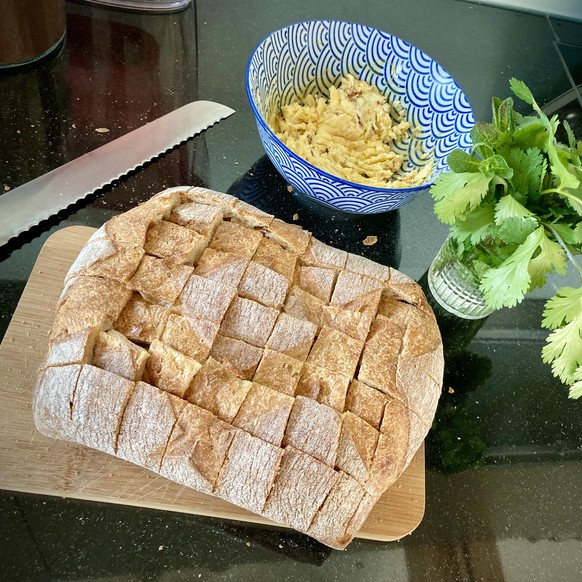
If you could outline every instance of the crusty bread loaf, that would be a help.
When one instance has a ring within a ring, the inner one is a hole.
[[[378,498],[404,471],[430,428],[440,393],[443,369],[442,345],[436,321],[418,285],[398,271],[324,244],[296,225],[288,224],[226,194],[199,188],[168,189],[140,206],[109,221],[93,235],[69,271],[57,309],[46,361],[39,372],[33,406],[36,428],[46,435],[84,444],[142,466],[189,487],[208,493],[306,533],[336,549],[345,547],[361,527]]]

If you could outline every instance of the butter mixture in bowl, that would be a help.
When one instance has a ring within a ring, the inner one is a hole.
[[[425,151],[426,164],[406,172],[401,171],[405,159],[403,147],[393,147],[414,138],[415,128],[406,120],[401,107],[395,102],[392,106],[377,88],[348,74],[340,79],[339,86],[330,86],[328,99],[319,95],[307,94],[303,100],[283,106],[278,115],[273,115],[270,124],[277,137],[294,152],[315,166],[342,179],[372,187],[393,188],[421,186],[431,176],[434,166],[430,153]]]

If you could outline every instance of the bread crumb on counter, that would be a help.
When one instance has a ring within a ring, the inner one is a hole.
[[[375,245],[378,241],[378,237],[376,236],[368,235],[362,242],[363,245],[367,246],[371,246]]]

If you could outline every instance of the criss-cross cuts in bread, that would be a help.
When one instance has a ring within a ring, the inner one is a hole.
[[[436,321],[418,285],[395,270],[323,244],[296,225],[288,224],[228,195],[204,189],[182,187],[164,191],[142,205],[110,220],[90,238],[69,272],[56,311],[46,363],[39,372],[34,399],[35,426],[46,435],[85,444],[157,472],[184,485],[221,498],[306,533],[335,548],[344,548],[360,528],[379,497],[405,469],[430,428],[440,392],[443,368],[442,347]]]

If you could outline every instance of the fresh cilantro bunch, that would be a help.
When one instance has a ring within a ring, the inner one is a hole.
[[[472,153],[455,150],[447,160],[451,171],[439,176],[431,190],[435,203],[435,213],[442,222],[451,225],[451,236],[458,255],[477,277],[486,302],[493,308],[512,307],[521,302],[529,291],[545,284],[548,273],[565,274],[569,259],[582,278],[582,268],[574,256],[582,254],[582,141],[576,141],[570,126],[564,121],[568,144],[559,143],[555,136],[560,123],[555,115],[549,119],[539,107],[530,91],[523,82],[511,78],[510,86],[515,96],[532,106],[534,115],[524,116],[514,110],[512,97],[505,99],[493,98],[493,123],[476,122],[472,130]],[[582,288],[563,287],[546,303],[542,326],[552,330],[542,351],[543,361],[552,365],[552,372],[570,387],[570,398],[582,397]]]

